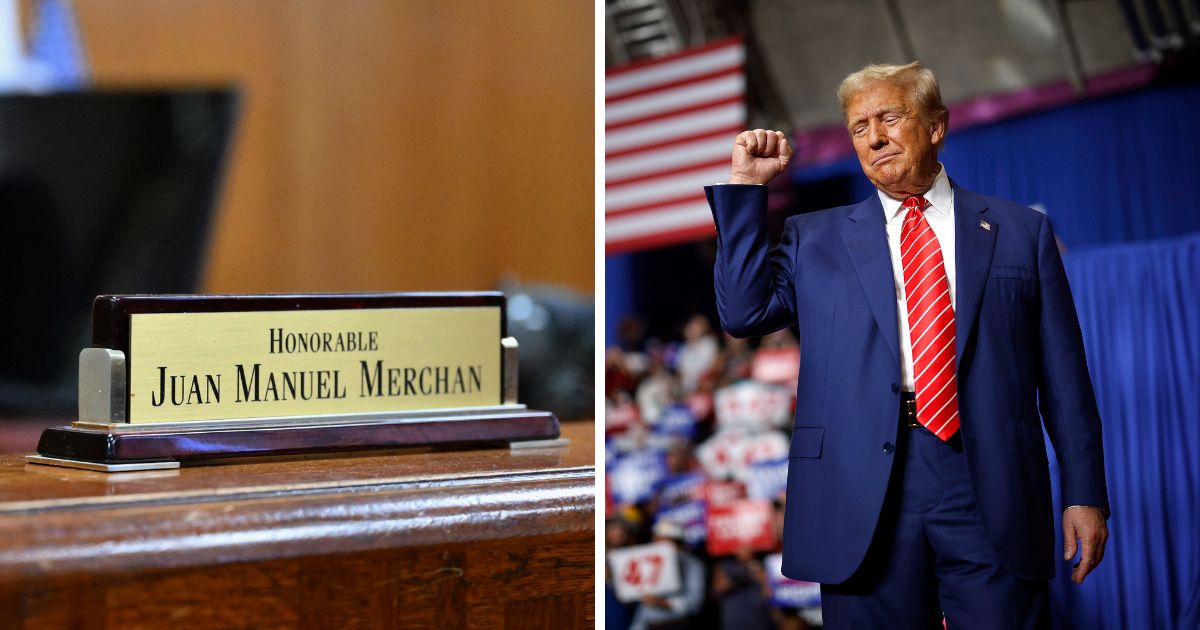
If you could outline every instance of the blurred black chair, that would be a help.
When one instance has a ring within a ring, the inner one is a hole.
[[[202,89],[81,92],[0,96],[0,296],[0,340],[7,359],[0,363],[0,414],[69,414],[76,404],[77,354],[90,343],[91,300],[100,293],[191,292],[196,290],[238,101],[233,89]]]

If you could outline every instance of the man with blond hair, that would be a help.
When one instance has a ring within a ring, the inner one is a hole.
[[[901,66],[871,65],[845,78],[837,94],[861,168],[878,192],[858,204],[789,217],[777,247],[767,247],[765,184],[784,171],[793,153],[782,132],[757,129],[736,136],[729,184],[706,188],[719,232],[715,284],[722,326],[734,336],[761,335],[797,324],[804,357],[799,375],[786,504],[783,571],[789,577],[820,582],[826,628],[937,628],[945,620],[951,629],[1048,627],[1047,585],[1055,570],[1049,472],[1042,427],[1047,431],[1060,464],[1066,560],[1081,554],[1070,575],[1079,584],[1103,558],[1109,509],[1098,415],[1070,290],[1047,216],[1013,202],[968,191],[951,180],[937,157],[947,132],[948,117],[934,73],[917,63]]]

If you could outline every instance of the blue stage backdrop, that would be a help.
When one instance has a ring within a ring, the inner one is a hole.
[[[1064,261],[1074,293],[1102,422],[1112,514],[1109,524],[1111,538],[1103,564],[1079,587],[1069,581],[1069,569],[1064,562],[1051,589],[1055,627],[1098,629],[1151,628],[1200,629],[1200,234],[1175,239],[1097,247],[1069,254]],[[1052,479],[1057,480],[1057,466],[1052,464]],[[1061,508],[1055,486],[1055,503]]]
[[[1200,231],[1200,115],[1200,85],[1156,88],[1060,108],[949,136],[942,160],[952,178],[969,189],[1040,207],[1048,213],[1061,240],[1068,247],[1163,238]]]

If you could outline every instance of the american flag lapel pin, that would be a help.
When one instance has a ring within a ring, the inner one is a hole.
[[[991,224],[985,220],[981,220],[980,223],[980,227],[986,230],[990,231],[991,229]]]

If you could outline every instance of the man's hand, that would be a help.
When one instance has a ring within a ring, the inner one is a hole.
[[[783,132],[757,129],[752,131],[744,131],[737,136],[734,142],[730,184],[766,184],[785,169],[792,156],[792,150]]]
[[[1078,584],[1082,584],[1086,576],[1099,564],[1103,557],[1108,534],[1103,511],[1097,508],[1085,506],[1072,506],[1065,510],[1063,516],[1064,548],[1064,560],[1070,560],[1075,556],[1077,549],[1077,540],[1081,558],[1074,566],[1071,579]]]

